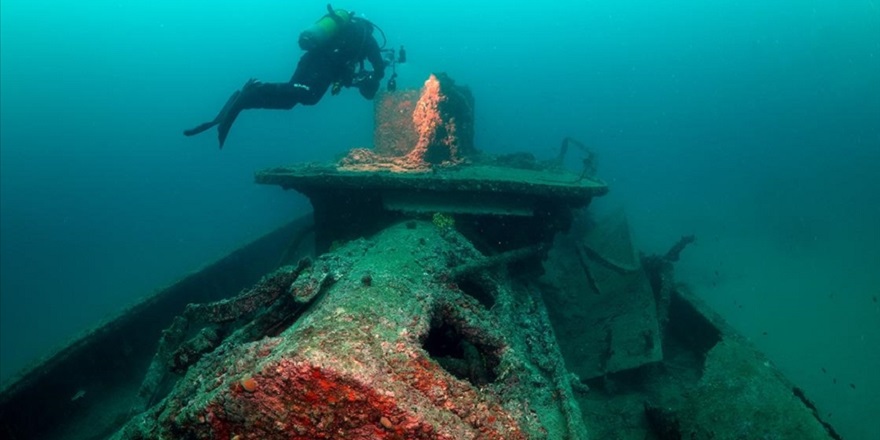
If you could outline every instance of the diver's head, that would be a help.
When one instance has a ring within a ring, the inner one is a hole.
[[[351,12],[341,9],[333,9],[330,4],[327,5],[328,13],[301,33],[299,37],[299,45],[302,49],[307,51],[315,49],[325,45],[337,35],[343,27],[350,23],[353,15]]]

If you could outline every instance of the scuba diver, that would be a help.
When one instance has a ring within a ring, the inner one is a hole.
[[[292,109],[296,104],[316,105],[330,87],[334,96],[343,88],[356,87],[366,99],[373,99],[379,88],[380,80],[384,77],[385,64],[380,47],[372,34],[375,26],[368,20],[354,16],[353,12],[334,8],[328,3],[328,13],[300,34],[298,44],[305,52],[299,61],[290,81],[285,83],[265,83],[252,79],[246,82],[242,89],[233,93],[217,116],[213,120],[184,131],[184,136],[194,136],[217,125],[219,144],[221,150],[232,125],[241,111],[247,109]],[[364,60],[370,61],[373,71],[365,70]]]

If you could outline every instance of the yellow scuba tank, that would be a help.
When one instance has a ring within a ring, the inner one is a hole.
[[[348,11],[341,9],[333,9],[329,3],[327,6],[328,13],[301,33],[299,37],[299,46],[304,50],[308,51],[324,45],[335,37],[344,26],[351,22],[353,14]]]

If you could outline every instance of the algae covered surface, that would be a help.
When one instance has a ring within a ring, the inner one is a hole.
[[[699,383],[685,394],[685,402],[682,408],[682,420],[692,422],[683,424],[683,428],[695,438],[728,439],[828,439],[829,435],[813,413],[808,410],[796,394],[780,380],[780,374],[768,360],[751,349],[735,341],[724,341],[715,346],[708,354],[704,373]]]
[[[184,435],[199,438],[356,438],[500,438],[587,438],[555,345],[552,331],[529,287],[513,280],[504,270],[486,272],[468,281],[450,278],[453,269],[483,256],[453,228],[440,229],[430,222],[410,221],[395,225],[370,238],[351,241],[318,258],[293,284],[290,292],[294,297],[306,293],[297,289],[318,286],[307,309],[288,328],[252,341],[235,343],[236,335],[193,366],[164,399],[118,432],[116,439],[163,438]],[[333,280],[315,284],[312,279]]]

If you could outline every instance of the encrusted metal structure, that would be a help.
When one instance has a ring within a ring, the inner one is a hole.
[[[593,157],[585,145],[566,137],[561,156],[542,162],[526,154],[492,156],[481,153],[473,142],[474,95],[444,75],[431,75],[422,88],[377,97],[375,149],[355,149],[337,163],[292,165],[257,172],[256,182],[299,191],[311,199],[313,215],[270,234],[143,301],[77,339],[0,391],[0,437],[16,440],[275,439],[541,439],[634,438],[643,439],[840,438],[799,388],[790,383],[758,352],[674,278],[673,264],[694,237],[685,237],[663,256],[639,256],[623,214],[596,221],[586,209],[594,198],[607,193],[607,185],[596,178]],[[571,141],[586,154],[583,171],[573,172],[560,168]]]

